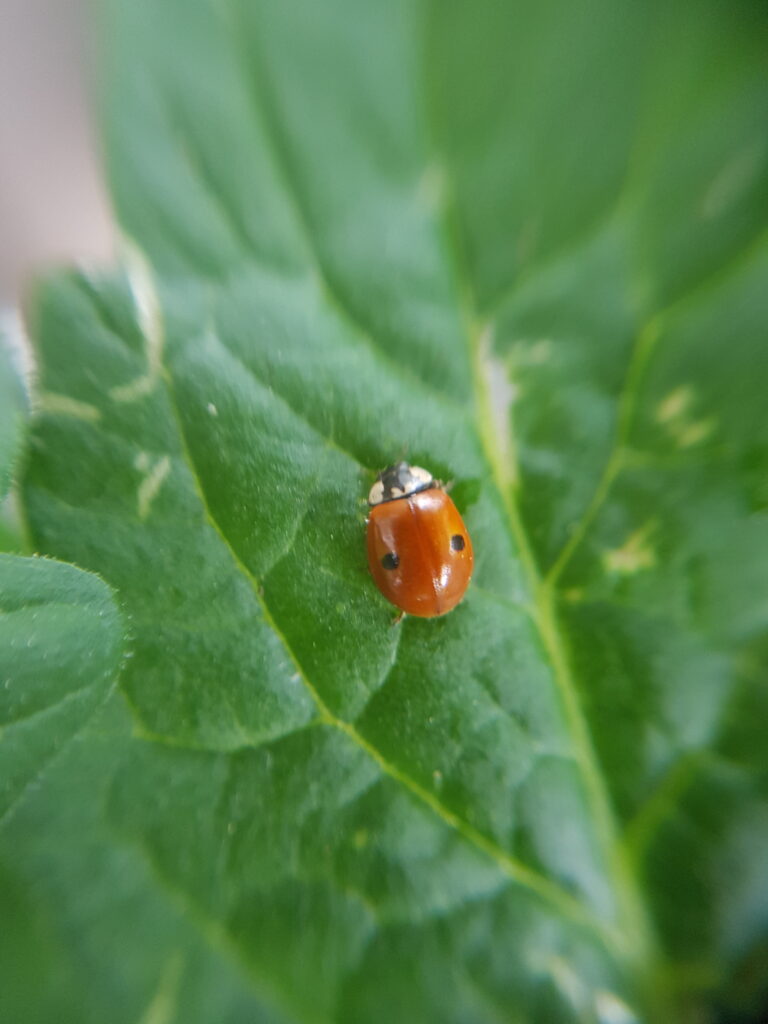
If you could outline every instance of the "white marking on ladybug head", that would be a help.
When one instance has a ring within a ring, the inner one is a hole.
[[[377,480],[370,489],[368,501],[371,506],[381,503],[383,501],[384,491],[384,486],[381,480]]]
[[[375,505],[384,502],[403,498],[436,485],[432,473],[420,467],[413,467],[403,461],[389,467],[380,473],[369,494],[369,505]]]
[[[433,480],[432,474],[427,470],[421,467],[413,466],[410,469],[410,474],[414,481],[416,481],[416,486],[424,486],[430,484]]]

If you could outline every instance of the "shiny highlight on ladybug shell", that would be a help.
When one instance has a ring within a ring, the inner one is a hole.
[[[453,501],[428,471],[401,461],[380,473],[369,494],[370,513],[367,523],[367,549],[370,572],[377,586],[386,599],[402,611],[418,617],[436,617],[449,612],[462,600],[470,581],[473,567],[473,548],[467,529]]]

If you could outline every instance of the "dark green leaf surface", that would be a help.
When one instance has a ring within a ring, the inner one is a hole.
[[[768,621],[768,455],[766,313],[768,178],[766,15],[748,4],[673,5],[450,3],[163,3],[108,4],[108,152],[117,210],[129,237],[124,277],[63,277],[41,290],[35,314],[42,392],[25,492],[30,523],[43,550],[98,571],[119,592],[135,639],[120,683],[135,722],[105,796],[108,834],[226,947],[259,993],[298,1021],[669,1021],[714,997],[748,1007],[754,991],[734,980],[766,947],[768,764],[762,739]],[[376,470],[404,454],[449,481],[475,542],[477,571],[465,603],[443,621],[393,620],[366,573],[362,500]]]
[[[219,934],[201,927],[182,902],[170,898],[139,854],[118,845],[102,814],[114,767],[124,760],[131,742],[131,727],[122,697],[113,693],[72,741],[58,755],[54,766],[43,774],[9,822],[0,827],[0,961],[3,983],[0,992],[0,1018],[19,1024],[97,1024],[106,1020],[122,1024],[164,1024],[175,1020],[200,1024],[283,1024],[284,1017],[262,1009],[244,985]]]
[[[117,609],[108,587],[99,579],[74,567],[50,560],[0,554],[0,824],[11,815],[27,790],[85,725],[118,673],[123,646],[123,635]]]

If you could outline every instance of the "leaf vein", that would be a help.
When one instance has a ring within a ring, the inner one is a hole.
[[[45,775],[50,769],[78,739],[98,712],[115,690],[117,682],[113,682],[102,697],[94,706],[77,728],[67,736],[63,743],[52,752],[48,757],[44,758],[40,767],[33,777],[29,778],[0,816],[0,829],[2,829],[21,804],[29,792]],[[60,702],[55,706],[60,706]]]
[[[656,351],[664,322],[684,309],[688,309],[704,298],[714,288],[722,286],[741,271],[749,268],[753,259],[757,258],[768,241],[768,232],[762,232],[727,262],[719,267],[711,274],[648,318],[636,336],[622,387],[617,399],[616,427],[612,446],[594,492],[581,517],[573,526],[569,538],[556,556],[543,581],[545,587],[553,588],[587,535],[610,494],[616,480],[626,466],[629,450],[628,446],[642,383],[650,361]]]

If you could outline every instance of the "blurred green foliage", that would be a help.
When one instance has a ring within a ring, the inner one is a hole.
[[[768,969],[768,685],[768,300],[767,10],[760,4],[709,2],[327,0],[103,0],[104,141],[116,210],[126,237],[123,265],[112,275],[61,274],[40,286],[29,315],[38,368],[31,433],[18,484],[34,548],[73,565],[7,556],[0,558],[0,903],[0,1017],[15,1022],[447,1024],[761,1020]],[[376,471],[403,455],[456,483],[454,494],[473,536],[478,568],[466,601],[446,619],[398,624],[366,574],[363,499]],[[9,400],[0,407],[0,482],[9,482],[22,422]]]

